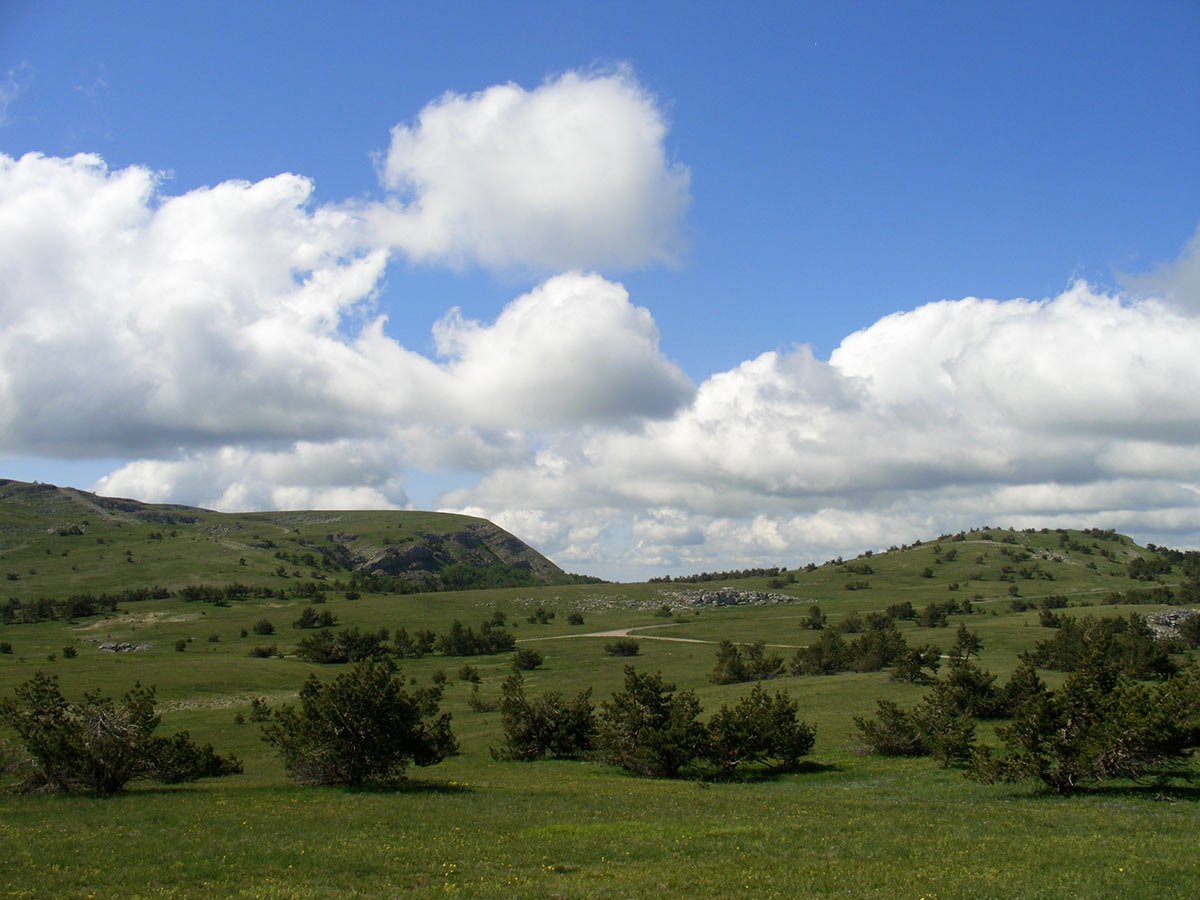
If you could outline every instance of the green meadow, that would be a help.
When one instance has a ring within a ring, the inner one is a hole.
[[[816,726],[816,744],[801,772],[748,771],[739,781],[652,780],[590,761],[500,762],[488,752],[502,741],[500,712],[473,710],[471,683],[458,677],[464,663],[479,670],[479,698],[497,699],[513,655],[399,659],[399,673],[419,686],[446,676],[442,707],[451,713],[461,752],[429,768],[412,768],[398,790],[364,791],[294,785],[249,716],[251,700],[291,704],[310,672],[326,679],[348,667],[313,665],[293,655],[305,632],[291,626],[311,600],[288,593],[290,585],[314,579],[328,588],[323,605],[343,627],[446,631],[455,618],[474,628],[500,610],[517,642],[544,654],[543,666],[526,674],[526,692],[592,690],[597,703],[620,688],[627,663],[697,692],[707,714],[749,692],[751,684],[715,685],[708,680],[718,640],[764,641],[786,660],[819,634],[800,627],[813,601],[835,622],[897,603],[972,598],[973,611],[938,629],[899,622],[910,644],[933,642],[946,651],[960,622],[983,639],[982,665],[1005,681],[1021,653],[1049,635],[1034,609],[1016,612],[1011,601],[1065,595],[1071,615],[1149,613],[1166,607],[1104,603],[1112,594],[1155,586],[1128,576],[1129,561],[1152,555],[1123,537],[1069,532],[977,531],[776,577],[724,578],[697,584],[544,584],[486,590],[401,593],[337,590],[349,572],[295,563],[286,540],[317,540],[333,527],[384,540],[455,523],[414,525],[406,513],[345,513],[340,522],[243,516],[223,530],[215,513],[187,526],[94,515],[82,535],[61,535],[6,505],[0,521],[0,578],[21,603],[139,585],[260,584],[276,592],[219,605],[170,597],[125,602],[96,616],[0,624],[0,697],[41,670],[53,673],[72,700],[97,687],[115,697],[139,682],[156,687],[163,734],[181,730],[243,760],[244,774],[174,786],[138,782],[116,797],[0,793],[0,896],[8,898],[657,898],[1137,898],[1200,897],[1198,790],[1185,784],[1110,783],[1067,797],[1048,796],[1033,785],[981,785],[927,759],[891,759],[863,754],[851,718],[874,713],[876,698],[913,705],[926,688],[890,681],[888,671],[774,679],[770,684],[799,700],[801,718]],[[762,605],[696,606],[694,592],[727,587],[771,593]],[[628,660],[607,655],[608,632],[627,630],[641,652]],[[283,656],[252,658],[251,648],[274,644]],[[129,653],[100,650],[113,641],[141,647]],[[266,618],[275,634],[253,631]]]

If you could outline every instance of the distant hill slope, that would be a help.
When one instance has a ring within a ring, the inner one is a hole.
[[[238,584],[293,591],[297,580],[371,586],[401,591],[554,584],[585,580],[568,574],[522,541],[485,519],[452,514],[411,511],[319,511],[224,513],[198,508],[104,497],[78,489],[0,479],[0,580],[3,596],[29,599],[80,592],[118,591],[135,586],[161,586],[173,591],[190,584]]]

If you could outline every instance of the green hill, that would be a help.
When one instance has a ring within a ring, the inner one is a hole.
[[[408,511],[312,511],[227,514],[187,506],[149,504],[45,484],[0,480],[0,565],[6,597],[25,601],[82,592],[97,594],[139,587],[176,591],[188,585],[233,583],[287,592],[300,580],[314,582],[321,588],[383,588],[400,593],[441,589],[566,583],[573,579],[550,561],[506,531],[483,519],[452,514]]]

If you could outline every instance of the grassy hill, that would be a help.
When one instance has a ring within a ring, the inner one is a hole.
[[[70,488],[0,480],[0,564],[8,596],[29,600],[42,596],[121,591],[128,587],[163,587],[171,591],[195,583],[220,584],[234,582],[286,591],[294,578],[332,584],[374,580],[394,591],[438,590],[461,581],[491,586],[566,583],[572,578],[535,550],[486,520],[452,514],[406,511],[222,513],[179,505],[156,505],[104,497]]]
[[[176,787],[137,785],[118,798],[0,796],[0,897],[370,897],[845,897],[1148,898],[1200,896],[1194,853],[1195,789],[1119,784],[1068,798],[1046,797],[1024,787],[979,786],[929,761],[862,756],[852,717],[873,714],[876,698],[912,705],[925,688],[892,681],[886,671],[779,677],[769,687],[789,691],[818,733],[810,764],[801,773],[711,784],[640,779],[592,762],[497,762],[488,753],[501,739],[500,713],[480,710],[511,670],[511,654],[398,660],[403,676],[419,685],[446,678],[442,706],[450,712],[462,752],[431,769],[415,769],[406,791],[357,793],[292,785],[247,715],[253,698],[288,704],[311,672],[325,679],[347,667],[306,663],[294,650],[310,631],[291,627],[305,609],[328,611],[342,627],[446,631],[455,618],[473,627],[501,612],[519,646],[539,649],[546,663],[526,676],[526,692],[592,690],[600,702],[620,687],[627,662],[697,692],[707,714],[747,693],[750,686],[710,683],[717,641],[764,641],[786,659],[818,636],[800,626],[815,602],[831,624],[909,602],[917,610],[955,600],[946,628],[897,620],[909,643],[949,647],[961,622],[982,638],[981,665],[1005,679],[1023,652],[1047,636],[1036,607],[1046,597],[1066,598],[1065,614],[1116,616],[1157,611],[1188,598],[1181,561],[1110,532],[977,530],[775,575],[627,585],[571,583],[551,564],[524,558],[544,582],[453,592],[427,576],[473,560],[520,569],[517,550],[496,550],[480,520],[415,513],[283,513],[236,515],[105,500],[82,492],[9,482],[0,486],[0,573],[17,575],[1,583],[21,607],[158,585],[166,595],[123,599],[93,615],[0,623],[0,698],[40,669],[57,675],[70,698],[97,687],[116,695],[138,682],[156,685],[165,734],[182,728],[245,761],[244,775]],[[442,568],[388,572],[377,561],[415,546],[428,547]],[[184,587],[236,583],[249,589],[211,602],[184,599]],[[623,660],[604,653],[614,630],[639,641],[639,656]],[[475,536],[491,555],[455,556],[463,532]],[[476,670],[479,688],[458,676],[466,665]],[[252,657],[259,646],[276,646],[280,655]],[[265,618],[275,633],[254,633]]]

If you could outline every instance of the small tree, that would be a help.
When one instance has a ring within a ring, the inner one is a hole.
[[[82,702],[70,703],[59,691],[57,677],[40,672],[16,689],[14,697],[0,703],[0,721],[15,730],[28,755],[28,788],[45,787],[66,792],[87,792],[104,795],[122,792],[129,781],[140,778],[176,782],[242,771],[235,757],[223,758],[214,754],[211,745],[197,746],[185,731],[168,738],[153,735],[160,721],[154,710],[155,689],[137,685],[118,702],[95,691],[84,695]]]
[[[926,644],[919,647],[910,648],[899,657],[893,668],[893,680],[914,683],[928,683],[932,682],[940,666],[940,650],[934,645]],[[927,675],[925,669],[929,670]]]
[[[982,781],[1039,780],[1054,793],[1071,793],[1087,782],[1110,778],[1138,779],[1150,774],[1171,775],[1200,745],[1200,668],[1194,663],[1153,688],[1138,684],[1120,674],[1117,666],[1106,660],[1099,648],[1070,676],[1060,690],[1051,692],[1042,685],[1016,709],[1011,723],[996,730],[1004,746],[999,754],[986,747],[979,752],[973,774]]]
[[[705,742],[705,729],[698,720],[701,705],[692,691],[675,692],[675,685],[663,682],[661,673],[640,675],[632,666],[625,666],[625,689],[601,705],[598,717],[598,748],[603,759],[635,773],[656,777],[672,777],[700,756]]]
[[[847,663],[847,646],[839,632],[832,630],[824,630],[816,643],[798,650],[791,664],[792,675],[830,675],[844,670]]]
[[[543,655],[538,651],[528,648],[519,648],[514,655],[513,665],[516,670],[532,670],[541,666],[544,660]]]
[[[301,783],[345,785],[388,784],[401,779],[409,762],[422,766],[434,765],[457,749],[448,714],[437,714],[441,691],[433,687],[407,694],[402,681],[391,674],[384,662],[365,660],[325,685],[311,675],[300,690],[300,709],[285,705],[275,712],[275,721],[264,729],[263,739],[276,748],[289,775]]]
[[[802,628],[813,630],[823,630],[827,621],[826,615],[822,612],[818,606],[814,604],[809,607],[807,616],[802,621]]]
[[[639,654],[640,648],[639,642],[634,639],[622,638],[610,643],[606,644],[604,649],[607,654],[612,656],[627,657],[635,656]]]
[[[911,715],[903,710],[894,702],[885,700],[876,700],[876,718],[872,719],[856,716],[852,719],[868,752],[886,756],[923,756],[929,754],[929,749]]]
[[[797,719],[797,703],[781,691],[770,697],[760,684],[756,684],[750,693],[732,707],[723,706],[708,723],[705,757],[729,776],[740,764],[771,762],[778,770],[789,771],[798,767],[801,758],[811,751],[815,738],[815,729]]]
[[[264,617],[257,622],[252,627],[253,633],[260,635],[270,635],[274,633],[275,629],[272,623]]]
[[[717,649],[715,667],[709,675],[709,680],[716,684],[729,684],[741,682],[746,680],[745,665],[741,652],[733,642],[728,640],[721,640]]]
[[[548,755],[554,758],[575,758],[592,749],[596,730],[594,710],[590,700],[591,690],[587,689],[569,701],[558,691],[550,691],[534,700],[528,700],[523,689],[523,678],[519,671],[509,676],[503,684],[500,704],[505,742],[500,749],[491,751],[494,758],[525,761],[538,759]]]
[[[741,648],[729,641],[723,639],[718,646],[716,664],[708,678],[715,684],[728,684],[754,680],[763,680],[773,678],[781,674],[783,667],[783,660],[775,654],[767,655],[764,643],[760,641],[746,645],[744,655]]]

